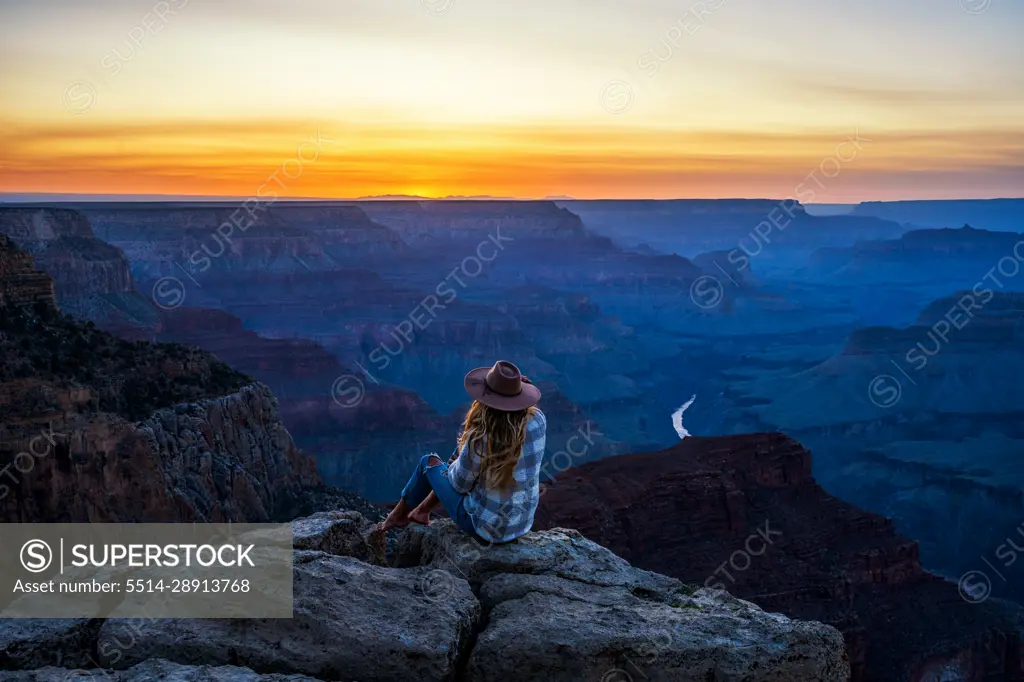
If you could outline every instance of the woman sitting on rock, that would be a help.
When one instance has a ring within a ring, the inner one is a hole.
[[[466,375],[464,385],[473,402],[467,413],[455,452],[446,465],[434,452],[421,459],[402,492],[401,499],[380,527],[381,531],[414,523],[429,525],[430,514],[440,503],[460,529],[486,542],[501,543],[514,540],[530,531],[539,500],[539,478],[546,440],[546,417],[536,406],[542,394],[512,362],[498,361],[490,368],[475,369]]]

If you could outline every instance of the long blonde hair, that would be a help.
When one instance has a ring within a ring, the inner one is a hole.
[[[515,467],[521,455],[525,441],[528,422],[536,412],[536,407],[510,412],[502,411],[489,407],[475,400],[466,415],[458,442],[459,454],[463,453],[463,447],[468,445],[467,451],[477,455],[481,460],[480,482],[485,488],[505,491],[513,485]]]

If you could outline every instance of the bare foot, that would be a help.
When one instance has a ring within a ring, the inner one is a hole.
[[[378,528],[382,531],[387,531],[393,528],[401,528],[409,525],[410,519],[408,515],[400,517],[395,517],[394,515],[390,515],[385,521],[378,524]]]
[[[426,526],[430,526],[430,517],[433,509],[425,508],[421,505],[408,514],[408,521]]]
[[[382,532],[386,531],[392,528],[407,526],[410,522],[409,514],[410,510],[409,506],[404,500],[400,500],[388,516],[385,521],[378,525],[378,529]]]

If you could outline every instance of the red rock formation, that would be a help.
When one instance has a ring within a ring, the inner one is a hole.
[[[90,324],[80,325],[60,313],[53,303],[53,280],[33,268],[29,256],[0,236],[0,478],[0,522],[99,522],[264,521],[287,516],[321,485],[313,460],[298,452],[277,411],[277,403],[269,389],[232,370],[207,353],[175,344],[158,345],[120,340]]]
[[[967,603],[956,585],[922,570],[915,542],[897,534],[890,520],[854,507],[822,491],[811,475],[811,453],[781,433],[712,438],[689,438],[662,452],[616,456],[565,471],[545,492],[537,517],[537,528],[572,527],[641,567],[698,584],[721,587],[768,610],[835,625],[844,633],[853,669],[853,681],[1023,680],[1020,630],[1024,609],[1006,602]]]

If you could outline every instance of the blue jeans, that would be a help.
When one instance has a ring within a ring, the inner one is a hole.
[[[478,537],[471,518],[465,507],[466,496],[453,488],[447,476],[447,466],[442,459],[440,464],[430,465],[428,460],[432,457],[440,459],[437,455],[425,455],[420,460],[403,490],[401,497],[411,508],[415,508],[427,498],[431,491],[435,492],[441,504],[458,528],[474,537]]]

